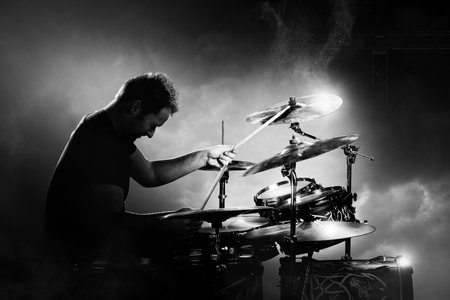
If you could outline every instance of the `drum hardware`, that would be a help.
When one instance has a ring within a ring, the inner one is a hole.
[[[295,240],[296,238],[295,232],[296,224],[296,198],[297,177],[295,169],[295,163],[294,163],[283,166],[281,171],[282,175],[288,177],[290,182],[291,190],[291,219],[290,234],[290,238]]]
[[[227,196],[225,193],[225,187],[228,182],[229,178],[229,169],[227,168],[220,180],[219,189],[219,197],[218,195],[219,201],[219,208],[224,208],[225,206],[225,200]]]
[[[347,157],[347,191],[351,193],[352,175],[352,166],[355,162],[356,160],[356,156],[358,155],[362,157],[370,160],[373,161],[376,159],[374,158],[358,152],[359,148],[353,145],[347,145],[342,147],[344,153]]]
[[[225,190],[225,186],[228,182],[229,177],[229,173],[230,167],[227,167],[220,180],[219,189],[219,197],[218,195],[219,201],[219,208],[224,208],[225,206],[225,200],[227,196],[226,197]],[[222,119],[222,144],[225,144],[225,137],[224,122]],[[216,231],[216,236],[217,234],[217,229]]]
[[[351,196],[349,200],[350,204],[357,200],[357,193],[352,194],[352,165],[355,163],[357,155],[370,160],[374,162],[375,158],[369,156],[358,152],[359,148],[353,145],[346,145],[342,147],[344,153],[347,157],[347,191]],[[345,242],[345,254],[343,259],[347,260],[351,260],[351,240],[347,239]]]
[[[295,132],[299,134],[310,138],[314,140],[320,140],[317,137],[307,133],[303,132],[301,128],[300,127],[298,122],[294,122],[293,124],[292,122],[289,128],[291,129]]]
[[[312,158],[351,143],[360,136],[354,135],[344,136],[323,140],[308,134],[307,136],[315,139],[314,143],[300,142],[294,134],[289,142],[289,146],[285,147],[280,153],[272,157],[254,165],[245,172],[244,176],[253,174],[277,167],[282,167],[281,172],[283,176],[289,178],[291,190],[291,203],[290,230],[289,235],[284,234],[281,241],[288,245],[288,248],[293,250],[294,255],[299,242],[304,242],[304,238],[299,241],[296,231],[297,225],[297,198],[300,204],[302,200],[300,194],[298,197],[296,189],[297,185],[296,162]],[[306,135],[300,128],[298,124],[291,124],[291,128],[297,133]],[[261,233],[261,230],[255,230],[256,233]],[[292,103],[296,98],[291,98]],[[283,230],[279,231],[275,231],[285,233]],[[302,230],[301,234],[305,234]],[[253,235],[250,232],[249,236]]]
[[[351,167],[357,155],[374,160],[366,155],[358,153],[358,148],[349,145],[359,138],[357,134],[324,139],[319,138],[302,130],[298,121],[306,121],[323,116],[337,109],[343,100],[336,96],[311,95],[299,98],[292,97],[263,111],[251,114],[246,119],[253,124],[262,124],[259,128],[236,145],[235,150],[268,125],[272,125],[290,123],[290,127],[294,132],[288,146],[279,153],[259,163],[253,163],[234,160],[226,166],[220,168],[208,166],[201,170],[213,170],[219,173],[199,210],[168,214],[163,218],[196,218],[210,223],[210,227],[202,227],[196,235],[208,238],[207,245],[203,244],[200,255],[187,256],[191,263],[214,263],[219,267],[215,272],[221,273],[220,266],[229,264],[236,259],[256,256],[260,262],[257,244],[261,245],[269,258],[273,257],[273,248],[265,249],[265,245],[278,243],[280,250],[295,262],[297,254],[308,253],[304,277],[304,282],[300,282],[301,300],[305,298],[305,292],[312,263],[313,252],[344,242],[346,243],[345,257],[350,260],[350,239],[357,236],[368,234],[375,231],[375,227],[355,220],[351,205],[357,194],[351,194]],[[288,179],[264,189],[257,193],[254,200],[257,207],[225,208],[226,195],[225,190],[231,171],[240,170],[245,171],[243,177],[278,167],[280,167],[282,176]],[[347,157],[347,191],[341,187],[323,187],[312,180],[297,177],[296,163],[325,153],[338,148],[343,149]],[[219,182],[219,209],[203,210],[213,190]],[[295,134],[311,138],[312,142],[299,140]],[[282,209],[287,218],[285,222],[279,223]],[[248,213],[259,213],[259,217],[253,216],[240,216]],[[222,120],[222,144],[224,144],[224,124]],[[273,216],[277,215],[273,219],[267,218],[268,214]]]

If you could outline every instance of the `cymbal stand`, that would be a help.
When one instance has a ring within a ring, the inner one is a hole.
[[[358,152],[357,152],[360,148],[353,145],[347,145],[341,148],[344,150],[344,153],[347,157],[347,191],[351,193],[352,175],[352,165],[355,163],[357,154],[358,155],[363,157],[372,161],[376,160],[374,158]],[[356,199],[356,194],[355,197]]]
[[[220,222],[214,222],[210,225],[214,228],[215,228],[214,241],[214,249],[218,257],[220,257],[221,253],[220,240],[220,232],[219,228],[222,227],[222,222],[218,221]]]
[[[219,187],[219,197],[218,195],[219,201],[219,208],[225,208],[225,200],[227,196],[226,197],[225,190],[225,186],[228,182],[229,176],[229,172],[227,167],[224,172],[220,180]],[[222,121],[222,144],[224,144],[224,121]]]
[[[284,165],[281,171],[283,176],[289,178],[291,190],[291,210],[290,237],[291,241],[296,241],[296,231],[295,233],[296,227],[296,199],[295,194],[296,196],[297,181],[297,177],[295,169],[296,163],[294,163],[290,164]]]
[[[296,257],[295,249],[295,245],[297,241],[296,230],[297,215],[296,206],[296,201],[298,196],[299,198],[301,194],[297,195],[297,184],[296,163],[292,163],[284,165],[281,171],[283,177],[289,177],[290,184],[291,190],[291,209],[290,232],[290,236],[285,238],[287,242],[291,244],[292,248],[290,251],[289,259],[293,265],[295,265]],[[306,265],[303,277],[303,282],[301,292],[301,300],[305,298],[305,293],[309,277],[313,252],[314,251],[310,250],[306,259]],[[294,130],[295,132],[313,139],[318,140],[318,138],[309,134],[303,132],[300,128],[298,123],[291,123],[290,128]],[[299,140],[293,135],[292,139],[290,140],[290,144],[298,144]]]
[[[296,205],[297,183],[296,166],[296,162],[287,164],[283,166],[281,172],[283,177],[288,177],[290,182],[291,192],[291,214],[290,233],[290,237],[287,239],[292,242],[296,242]],[[290,144],[298,144],[299,140],[293,135],[291,141],[290,139]]]
[[[357,197],[356,193],[352,194],[351,195],[352,184],[352,165],[355,163],[357,155],[372,161],[376,160],[374,158],[358,152],[359,148],[353,145],[347,145],[342,147],[344,153],[347,157],[347,192],[351,194],[350,199],[351,202],[356,201]],[[351,240],[346,238],[345,243],[345,252],[344,259],[351,260]]]

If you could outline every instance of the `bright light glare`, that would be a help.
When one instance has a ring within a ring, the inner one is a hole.
[[[401,255],[396,257],[397,263],[399,267],[407,267],[411,266],[411,261],[407,258],[403,256],[402,257]]]

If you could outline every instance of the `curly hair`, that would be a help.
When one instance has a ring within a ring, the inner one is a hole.
[[[131,78],[124,83],[118,92],[115,98],[119,103],[130,103],[135,100],[141,100],[143,112],[144,114],[151,113],[158,113],[161,109],[166,107],[170,109],[172,115],[178,111],[178,93],[174,87],[173,83],[166,74],[157,72],[155,73],[148,73]]]

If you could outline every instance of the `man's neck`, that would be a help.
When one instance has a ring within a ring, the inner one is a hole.
[[[114,129],[120,137],[125,135],[124,128],[124,123],[123,115],[119,112],[119,108],[117,102],[113,101],[108,104],[108,105],[104,107],[104,109],[109,119],[112,124]]]

